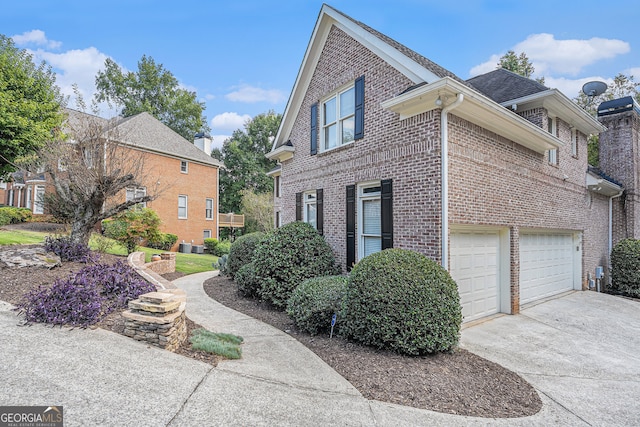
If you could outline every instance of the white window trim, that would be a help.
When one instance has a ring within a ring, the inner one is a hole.
[[[576,129],[572,127],[571,132],[571,147],[572,155],[575,157],[579,156],[578,155],[578,134]]]
[[[205,219],[211,221],[214,219],[214,206],[215,208],[214,199],[212,198],[206,198],[205,201]],[[207,211],[209,210],[207,207],[208,200],[209,201],[211,201],[211,211],[210,216],[207,215]]]
[[[212,236],[212,230],[210,229],[206,229],[204,230],[203,231],[203,239],[211,238]],[[208,232],[208,238],[206,235]]]
[[[382,234],[378,235],[364,234],[363,230],[364,220],[364,201],[371,200],[381,200],[381,181],[372,181],[370,182],[362,183],[358,185],[357,212],[357,226],[356,224],[357,232],[358,260],[364,259],[364,241],[365,237],[379,237],[382,243]],[[374,187],[380,187],[380,191],[373,193],[364,193],[364,190]]]
[[[548,116],[548,122],[547,131],[553,135],[553,136],[557,136],[557,119],[554,117]],[[558,165],[558,149],[552,149],[548,151],[548,162],[553,165]]]
[[[34,196],[33,213],[36,214],[44,214],[44,201],[45,187],[43,186],[37,186],[35,187]],[[43,199],[43,200],[39,201],[38,199],[38,195],[39,191],[41,191]]]
[[[184,174],[188,174],[189,164],[189,162],[184,160],[181,160],[180,167],[180,172]],[[184,171],[183,168],[183,164],[184,166]]]
[[[314,190],[310,191],[303,192],[303,221],[310,224],[317,229],[317,192]],[[310,222],[310,218],[308,216],[308,212],[307,206],[312,205],[315,207],[316,216],[313,220],[312,225]]]
[[[354,142],[355,138],[348,142],[343,143],[342,138],[342,125],[343,121],[351,117],[354,117],[354,127],[355,125],[355,81],[354,81],[340,88],[319,102],[319,110],[320,108],[319,117],[319,151],[321,152],[330,151],[352,143]],[[336,125],[337,123],[336,132],[336,146],[328,148],[325,148],[326,143],[325,138],[325,111],[324,104],[334,98],[336,101]],[[353,113],[342,118],[339,116],[340,106],[340,95],[345,92],[352,89],[354,90],[354,109]]]
[[[188,196],[186,195],[178,195],[178,219],[188,219]],[[180,202],[180,198],[184,198],[185,203],[184,204],[185,215],[184,216],[180,216],[180,207],[181,209]]]
[[[146,187],[127,187],[125,190],[125,197],[126,201],[129,201],[134,199],[138,197],[143,197],[147,195]],[[146,202],[142,202],[135,205],[143,208],[146,208],[147,206]],[[133,191],[133,198],[129,198],[129,191]],[[138,194],[142,192],[142,195]]]

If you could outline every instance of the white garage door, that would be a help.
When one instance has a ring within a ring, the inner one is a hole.
[[[452,277],[458,285],[462,307],[463,321],[469,321],[499,312],[499,291],[498,268],[499,236],[497,232],[456,232],[450,234],[450,272]]]
[[[569,234],[558,234],[528,233],[520,235],[520,303],[522,304],[573,289],[574,265],[574,251],[573,236]]]

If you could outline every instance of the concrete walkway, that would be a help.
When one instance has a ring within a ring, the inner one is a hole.
[[[364,399],[351,385],[305,347],[283,332],[225,307],[207,297],[201,285],[212,273],[202,273],[185,277],[173,282],[188,293],[187,316],[212,331],[234,333],[244,337],[243,358],[237,361],[223,361],[216,367],[136,342],[123,336],[101,330],[74,330],[36,325],[28,327],[17,326],[19,320],[8,304],[0,303],[0,377],[3,383],[0,393],[0,405],[64,405],[65,426],[113,426],[128,425],[151,426],[305,426],[328,425],[344,426],[589,425],[637,425],[639,388],[638,338],[628,336],[640,326],[638,307],[625,300],[591,293],[577,293],[525,310],[522,315],[500,317],[463,330],[463,346],[520,373],[538,389],[544,404],[542,411],[532,417],[499,420],[453,416]],[[591,324],[612,317],[623,333],[618,339],[611,337],[621,332],[615,328],[590,335]],[[580,317],[567,310],[581,310],[606,300],[612,305]],[[607,357],[609,347],[618,352],[628,338],[635,340],[635,345],[618,354]],[[554,322],[549,312],[565,313]],[[559,324],[568,321],[566,330]],[[562,364],[551,363],[558,358]]]

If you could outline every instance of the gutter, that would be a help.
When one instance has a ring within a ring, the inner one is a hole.
[[[442,267],[448,270],[449,247],[448,236],[449,238],[448,199],[448,112],[459,106],[464,101],[464,94],[458,93],[454,102],[442,108],[441,115],[441,204],[441,227],[442,231],[441,238],[441,263]]]

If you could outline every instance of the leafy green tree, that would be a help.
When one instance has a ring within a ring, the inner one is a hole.
[[[138,72],[125,72],[111,59],[106,59],[104,71],[99,71],[96,77],[96,100],[105,101],[122,107],[121,113],[125,118],[143,112],[148,112],[166,125],[189,141],[193,141],[195,134],[202,131],[206,132],[210,131],[203,113],[206,104],[197,100],[196,94],[180,87],[178,81],[170,71],[166,70],[162,64],[157,64],[153,58],[143,55],[138,64]]]
[[[274,228],[273,212],[274,208],[273,201],[273,192],[257,194],[250,189],[246,189],[241,191],[242,199],[242,211],[245,216],[245,233],[250,233],[258,231],[262,232],[266,232]]]
[[[17,48],[10,38],[0,34],[0,178],[15,170],[17,165],[23,158],[33,154],[58,132],[64,119],[61,107],[64,103],[64,99],[55,83],[55,76],[50,67],[43,62],[35,66],[31,56],[24,50]]]
[[[275,167],[276,163],[264,157],[271,149],[272,142],[278,130],[283,115],[270,111],[255,117],[245,125],[245,130],[234,130],[232,137],[224,143],[221,153],[225,166],[220,173],[220,206],[221,212],[232,212],[237,213],[242,211],[242,191],[248,189],[257,194],[273,192],[273,179],[265,174]]]
[[[497,65],[497,68],[502,68],[508,70],[525,77],[530,78],[535,71],[535,68],[525,53],[523,52],[518,55],[512,50],[509,50],[506,54],[501,57]],[[544,85],[544,76],[534,80]]]

